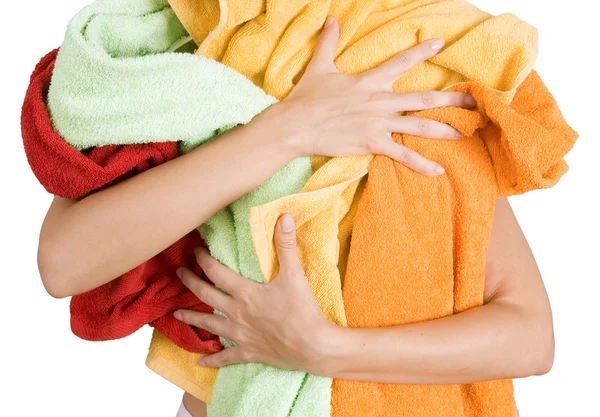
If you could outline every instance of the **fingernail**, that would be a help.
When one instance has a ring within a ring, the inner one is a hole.
[[[183,270],[180,268],[179,268],[175,270],[177,277],[181,279],[183,275]]]
[[[442,167],[438,165],[435,170],[435,174],[440,175],[445,173],[445,169]]]
[[[202,359],[201,358],[198,362],[199,367],[200,366],[204,366],[205,364],[204,360]]]
[[[327,17],[324,27],[328,27],[329,26],[333,23],[334,19],[334,17],[335,16],[331,15]]]
[[[289,233],[293,231],[295,226],[293,217],[292,216],[288,214],[284,214],[281,220],[281,227],[284,232]]]
[[[457,130],[455,132],[455,137],[458,138],[463,138],[463,134]]]
[[[436,52],[440,51],[443,47],[445,43],[444,41],[440,39],[436,39],[431,42],[431,48]]]
[[[174,312],[173,314],[176,319],[181,321],[183,318],[182,313],[179,311]]]
[[[477,105],[476,101],[471,95],[467,95],[466,97],[465,95],[465,105],[469,107],[474,107]]]

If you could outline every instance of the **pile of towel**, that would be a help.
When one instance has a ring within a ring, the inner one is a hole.
[[[282,169],[271,180],[214,216],[200,230],[212,254],[232,269],[260,283],[273,279],[278,267],[272,240],[275,222],[284,211],[294,215],[298,228],[299,253],[310,285],[327,319],[354,327],[380,327],[429,320],[454,314],[483,304],[484,263],[496,198],[554,185],[567,169],[563,158],[576,139],[538,75],[532,71],[537,49],[537,31],[512,15],[491,16],[459,0],[327,1],[214,1],[161,0],[102,0],[85,9],[71,22],[54,71],[47,102],[55,131],[53,141],[25,129],[33,117],[24,116],[24,135],[32,168],[51,193],[53,178],[43,162],[44,154],[63,153],[68,148],[82,150],[82,156],[103,149],[154,149],[178,142],[180,152],[187,152],[236,124],[244,123],[290,91],[306,66],[325,18],[332,13],[340,19],[341,37],[335,64],[344,73],[353,74],[369,69],[416,43],[431,38],[445,38],[447,46],[440,54],[406,74],[394,86],[395,91],[447,90],[471,92],[479,104],[476,110],[445,108],[413,114],[451,124],[466,136],[461,141],[435,141],[399,134],[393,138],[446,167],[445,176],[425,178],[382,156],[299,159]],[[235,365],[216,371],[196,366],[201,350],[191,351],[170,336],[155,331],[147,362],[149,367],[202,400],[211,401],[209,416],[353,416],[368,413],[372,416],[476,416],[513,417],[516,413],[511,380],[449,386],[415,386],[341,381],[254,364]],[[199,46],[197,56],[171,53],[189,33]],[[80,166],[81,178],[94,178],[94,190],[115,180],[103,175],[105,163],[92,175]],[[185,91],[166,91],[161,87],[174,84]],[[38,108],[43,93],[33,89]],[[44,127],[52,130],[45,118]]]

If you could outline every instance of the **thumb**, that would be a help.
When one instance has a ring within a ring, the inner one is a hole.
[[[326,71],[337,71],[337,70],[334,64],[335,53],[339,39],[339,25],[335,16],[332,15],[327,18],[322,32],[317,42],[314,54],[309,65],[309,70]]]
[[[288,214],[284,214],[278,221],[275,232],[275,242],[276,250],[280,266],[280,275],[287,276],[292,276],[299,272],[303,274],[303,270],[299,260],[297,252],[296,229],[293,217]]]

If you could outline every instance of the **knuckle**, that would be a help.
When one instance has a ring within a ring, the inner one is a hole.
[[[209,277],[215,276],[217,272],[217,270],[216,265],[212,262],[208,262],[203,266],[203,270],[205,274]]]
[[[378,133],[374,132],[365,137],[365,144],[364,146],[367,152],[374,154],[377,154],[381,148],[382,143],[384,139],[383,135]]]
[[[238,308],[231,308],[224,312],[226,316],[231,322],[238,323],[242,317],[242,315]],[[242,299],[239,299],[240,302],[243,302]],[[243,297],[243,296],[244,295],[240,296]]]
[[[413,154],[408,150],[406,150],[401,153],[399,160],[402,164],[407,165],[411,163],[413,159]]]
[[[368,100],[370,102],[375,102],[375,103],[379,102],[384,101],[389,97],[389,93],[381,91],[371,94]]]
[[[384,116],[378,114],[376,115],[370,115],[367,119],[366,121],[368,126],[372,127],[373,126],[380,126],[384,123],[386,119]]]
[[[288,237],[282,238],[284,237],[281,237],[277,239],[277,244],[280,248],[285,249],[293,249],[296,247],[296,243],[295,239]]]
[[[243,362],[250,363],[248,362],[253,362],[253,357],[255,356],[251,353],[253,352],[245,351],[241,351],[239,354],[239,359]]]
[[[425,135],[430,131],[431,127],[431,123],[429,120],[425,119],[418,119],[417,124],[417,132],[421,135]]]
[[[247,310],[251,309],[248,307],[252,306],[252,295],[248,292],[244,292],[238,296],[238,300]],[[237,312],[233,314],[237,317],[235,318],[241,318],[241,313]]]
[[[206,300],[207,296],[208,296],[208,292],[206,288],[204,286],[198,285],[197,287],[196,285],[194,292],[198,298],[202,300]]]
[[[258,295],[256,294],[257,288],[252,287],[245,290],[236,296],[237,300],[241,303],[242,307],[245,312],[248,312],[253,309],[254,304],[253,300]],[[244,315],[237,309],[234,314],[238,320],[244,318]]]
[[[423,105],[429,107],[434,105],[435,99],[434,93],[430,91],[427,91],[422,93],[421,98]]]
[[[455,94],[451,100],[451,105],[457,107],[458,107],[462,106],[465,102],[466,96],[466,94],[458,93],[460,94]]]
[[[406,51],[396,56],[396,59],[401,69],[404,70],[409,69],[411,65],[412,60],[413,52],[409,51]]]
[[[238,345],[244,345],[247,340],[248,339],[245,333],[238,329],[232,329],[229,335],[229,338]]]

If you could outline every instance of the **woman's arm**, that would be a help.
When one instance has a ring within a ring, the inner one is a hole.
[[[485,305],[442,319],[384,329],[336,329],[324,350],[326,359],[322,365],[326,375],[344,379],[411,384],[444,384],[467,383],[544,374],[552,367],[554,352],[553,326],[550,305],[543,282],[530,249],[507,200],[503,199],[497,202],[486,266]]]
[[[264,362],[284,369],[298,369],[330,377],[376,382],[410,384],[458,384],[543,374],[549,371],[553,363],[554,343],[551,310],[543,282],[530,249],[507,200],[503,199],[497,202],[486,265],[485,305],[465,312],[437,320],[386,328],[350,329],[333,325],[324,319],[310,291],[296,254],[294,231],[286,233],[282,223],[291,221],[289,216],[284,216],[277,229],[276,237],[281,273],[267,288],[241,278],[212,259],[205,250],[198,250],[198,262],[218,285],[231,292],[229,296],[199,280],[188,269],[182,269],[182,279],[202,300],[226,313],[228,318],[186,311],[176,312],[177,318],[234,340],[238,346],[204,358],[203,365],[218,367],[237,362]],[[279,317],[288,317],[283,324]]]
[[[292,149],[274,135],[263,131],[256,125],[248,125],[225,134],[220,138],[194,151],[81,200],[55,198],[49,210],[41,230],[38,259],[41,276],[49,293],[57,297],[69,296],[95,288],[117,277],[145,261],[192,230],[220,209],[268,179],[275,171],[293,159],[295,155]]]
[[[268,109],[247,125],[238,127],[190,153],[80,200],[55,199],[44,222],[40,237],[38,263],[43,282],[49,293],[56,297],[63,297],[88,291],[116,278],[157,254],[202,223],[219,210],[264,182],[279,169],[297,157],[315,155],[335,156],[374,153],[387,155],[426,175],[437,175],[444,171],[435,163],[427,160],[391,140],[391,132],[411,133],[433,138],[457,139],[457,133],[452,127],[432,121],[399,116],[398,112],[453,105],[471,108],[475,104],[473,98],[464,94],[433,92],[397,95],[391,91],[392,83],[405,71],[436,54],[441,48],[440,40],[425,42],[373,70],[354,76],[341,75],[335,68],[333,60],[338,37],[337,22],[325,27],[314,57],[298,85],[289,97]]]

